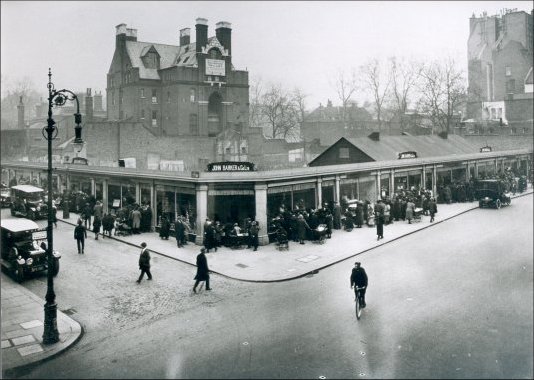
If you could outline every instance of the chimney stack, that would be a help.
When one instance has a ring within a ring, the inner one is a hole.
[[[231,56],[231,23],[223,21],[216,23],[216,37],[218,40],[224,47],[228,52],[228,55]]]
[[[24,119],[25,107],[22,100],[23,97],[21,95],[19,99],[19,104],[17,105],[18,113],[18,121],[17,125],[19,129],[24,129],[25,127]]]
[[[116,47],[127,41],[137,41],[137,29],[127,28],[127,24],[122,23],[116,26]]]
[[[207,45],[208,39],[208,20],[203,18],[197,18],[196,21],[196,49],[197,53],[201,52],[202,51],[202,47]]]
[[[85,116],[87,121],[89,121],[93,119],[93,99],[91,93],[91,88],[87,88],[86,94],[85,97]]]
[[[101,92],[96,93],[95,91],[95,94],[93,98],[93,112],[103,112],[103,100]]]
[[[185,28],[180,30],[180,41],[179,45],[181,46],[185,46],[190,44],[190,28]]]

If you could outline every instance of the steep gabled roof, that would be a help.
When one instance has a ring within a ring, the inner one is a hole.
[[[398,153],[410,151],[416,151],[419,158],[425,158],[437,156],[442,156],[471,153],[478,153],[479,149],[471,144],[465,139],[456,135],[450,135],[445,139],[435,135],[425,135],[421,136],[380,136],[380,141],[374,141],[367,137],[357,138],[345,138],[356,147],[377,161],[390,160],[398,159]]]

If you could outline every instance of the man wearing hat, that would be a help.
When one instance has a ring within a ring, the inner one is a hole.
[[[197,268],[197,272],[195,278],[194,276],[195,282],[193,289],[193,292],[196,293],[196,289],[198,285],[201,281],[206,281],[206,290],[211,290],[209,280],[209,270],[206,255],[205,257],[206,249],[202,248],[196,259]]]
[[[356,288],[361,288],[360,292],[362,300],[361,304],[363,308],[366,306],[365,299],[365,295],[366,289],[368,285],[368,278],[365,269],[362,267],[360,262],[355,262],[355,265],[353,269],[350,277],[351,289],[354,288],[355,296],[357,292]]]
[[[144,241],[141,244],[142,249],[139,260],[139,268],[141,271],[140,275],[137,281],[138,285],[140,283],[145,273],[147,274],[148,278],[148,280],[152,280],[152,276],[150,270],[150,257],[149,252],[147,248],[146,249],[147,245]]]

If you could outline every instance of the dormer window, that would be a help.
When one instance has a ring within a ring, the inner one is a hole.
[[[142,56],[143,63],[146,68],[153,69],[159,69],[159,63],[160,58],[159,55],[153,46],[148,50],[148,52]]]

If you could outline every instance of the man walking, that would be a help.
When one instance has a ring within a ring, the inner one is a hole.
[[[145,273],[147,274],[148,278],[148,280],[152,280],[152,275],[150,271],[150,257],[149,252],[147,248],[146,249],[147,245],[145,242],[142,242],[141,245],[142,248],[139,260],[139,268],[141,271],[140,275],[137,281],[138,285],[141,281]]]
[[[434,198],[431,198],[428,204],[430,216],[430,222],[433,222],[434,220],[435,215],[437,212],[437,206],[436,202]]]
[[[377,231],[377,241],[384,238],[383,237],[384,217],[384,207],[383,202],[381,199],[377,201],[377,204],[375,208],[375,220]]]
[[[198,285],[201,281],[206,281],[206,290],[211,290],[209,280],[209,270],[207,260],[205,253],[206,252],[205,248],[201,248],[201,250],[196,259],[197,271],[195,278],[194,276],[195,282],[193,289],[193,292],[196,293],[196,289]]]
[[[84,252],[84,246],[85,238],[87,238],[87,233],[86,228],[81,224],[83,223],[81,219],[78,219],[78,225],[75,227],[74,232],[74,238],[77,242],[78,255],[79,254],[83,254]]]

